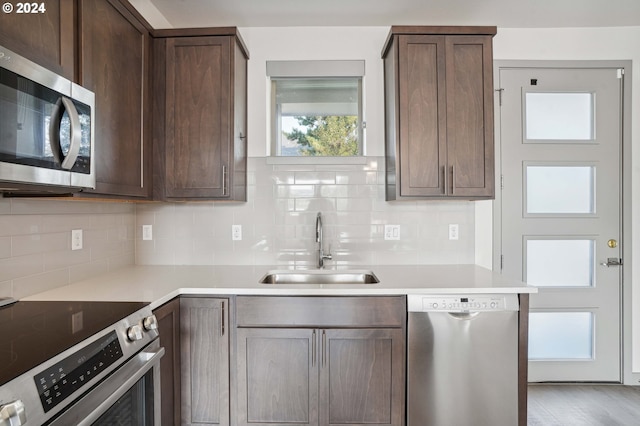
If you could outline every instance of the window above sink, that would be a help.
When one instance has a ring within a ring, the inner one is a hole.
[[[363,95],[364,61],[267,61],[267,74],[271,82],[271,115],[270,119],[271,149],[271,157],[299,159],[316,158],[357,158],[362,156],[364,151],[364,130]]]

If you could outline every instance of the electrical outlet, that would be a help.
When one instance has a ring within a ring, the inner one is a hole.
[[[240,225],[232,225],[232,240],[237,240],[235,241],[242,240],[242,226]]]
[[[385,225],[384,230],[384,239],[387,240],[400,240],[400,225]]]
[[[459,238],[459,225],[457,224],[449,224],[449,240],[458,240]]]
[[[142,239],[146,241],[152,240],[153,238],[153,236],[152,225],[142,225]]]
[[[81,250],[83,247],[83,233],[82,229],[71,230],[71,250]]]

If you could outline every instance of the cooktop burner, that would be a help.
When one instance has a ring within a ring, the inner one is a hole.
[[[148,303],[132,302],[96,302],[21,301],[0,308],[0,385],[4,384],[100,331],[112,325],[131,314],[143,308]]]

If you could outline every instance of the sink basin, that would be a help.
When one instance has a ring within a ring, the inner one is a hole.
[[[374,284],[379,283],[379,280],[372,271],[362,270],[346,270],[342,271],[330,270],[306,270],[302,271],[288,270],[280,271],[268,271],[258,282],[262,284]]]

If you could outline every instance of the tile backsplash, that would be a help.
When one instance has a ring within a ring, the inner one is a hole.
[[[469,201],[430,201],[384,202],[384,158],[369,156],[363,164],[327,164],[305,165],[275,164],[263,157],[250,157],[248,165],[248,203],[204,202],[176,203],[140,203],[39,199],[0,198],[0,296],[20,298],[102,274],[134,263],[142,265],[261,265],[314,267],[316,260],[315,223],[317,211],[323,214],[325,249],[330,251],[333,257],[326,265],[351,266],[385,264],[445,264],[474,263],[474,203]],[[83,250],[71,251],[71,229],[83,229]],[[400,226],[400,240],[384,240],[385,224]],[[153,225],[153,241],[142,241],[142,227],[146,224]],[[459,240],[448,240],[448,224],[459,224]],[[231,234],[232,225],[242,225],[242,240],[234,241]]]
[[[315,223],[317,211],[323,213],[325,249],[330,249],[333,258],[326,265],[427,264],[474,263],[474,203],[470,201],[414,201],[384,202],[384,158],[367,156],[366,164],[327,164],[305,165],[273,164],[265,157],[250,157],[248,165],[248,203],[217,202],[142,204],[136,205],[136,265],[236,265],[251,264],[314,267],[316,258]],[[400,240],[384,240],[384,224],[400,225]],[[142,241],[142,225],[153,225],[153,241]],[[449,240],[448,224],[459,224],[459,240]],[[231,232],[232,225],[242,225],[242,241],[233,241]]]
[[[20,298],[108,272],[135,263],[135,205],[131,203],[68,200],[0,198],[0,296]],[[71,229],[83,229],[83,249],[71,251]]]

